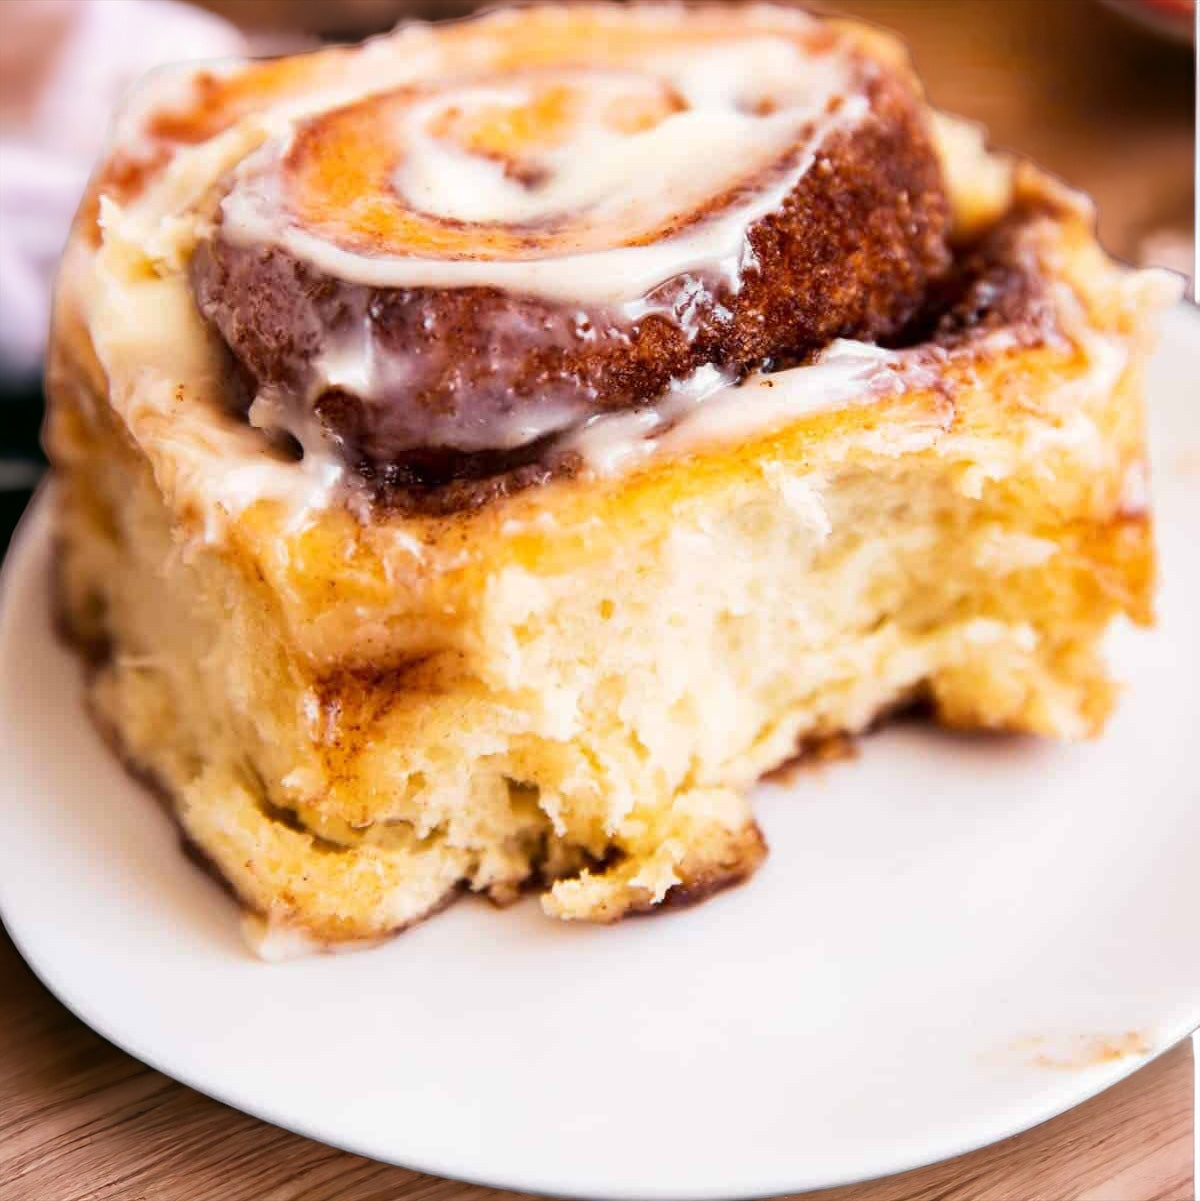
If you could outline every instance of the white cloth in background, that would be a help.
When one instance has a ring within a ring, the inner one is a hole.
[[[39,369],[45,349],[53,278],[67,232],[93,164],[103,148],[112,114],[129,87],[146,71],[165,62],[245,54],[246,40],[232,25],[206,12],[169,0],[0,0],[0,368],[7,374],[29,374]]]

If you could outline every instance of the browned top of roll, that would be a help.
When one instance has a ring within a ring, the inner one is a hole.
[[[284,136],[267,140],[227,181],[212,235],[193,256],[192,281],[199,308],[225,341],[249,386],[251,421],[295,436],[305,446],[331,441],[363,473],[388,483],[424,485],[491,474],[542,457],[558,435],[600,412],[644,406],[706,365],[732,380],[760,366],[796,362],[837,337],[888,340],[911,322],[948,266],[946,197],[921,98],[908,72],[794,10],[764,7],[531,7],[422,33],[391,87],[382,50],[323,69],[322,87],[353,86],[356,64],[369,76],[364,95],[298,115]]]

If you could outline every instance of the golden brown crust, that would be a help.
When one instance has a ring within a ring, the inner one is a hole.
[[[636,901],[617,917],[646,915],[666,909],[688,908],[710,899],[718,893],[746,882],[766,858],[769,848],[764,835],[756,822],[750,822],[729,846],[719,861],[705,862],[690,874],[685,862],[680,882],[671,886],[658,901],[649,897]]]

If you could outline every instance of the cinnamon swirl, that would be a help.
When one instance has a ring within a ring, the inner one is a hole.
[[[238,167],[191,270],[198,304],[255,383],[254,421],[286,430],[310,450],[316,438],[333,442],[353,467],[390,483],[436,484],[460,476],[481,476],[553,449],[553,438],[597,413],[641,406],[702,366],[713,365],[733,380],[764,363],[797,359],[839,337],[893,338],[916,314],[931,282],[947,269],[947,207],[934,148],[912,79],[800,14],[781,9],[536,10],[477,21],[455,31],[424,71],[407,72],[404,84],[291,122]]]
[[[185,834],[239,895],[262,953],[379,938],[429,914],[466,887],[504,902],[535,882],[551,915],[599,921],[715,890],[749,875],[765,853],[745,790],[804,741],[860,730],[906,698],[928,697],[941,721],[1075,738],[1099,730],[1113,700],[1097,642],[1114,614],[1149,621],[1153,567],[1138,379],[1154,313],[1171,293],[1160,277],[1122,270],[1096,247],[1088,203],[1030,167],[988,154],[972,129],[930,112],[901,49],[879,32],[777,6],[648,4],[521,7],[442,27],[412,24],[365,46],[267,62],[184,68],[148,79],[121,117],[63,260],[51,368],[48,444],[59,475],[60,590],[66,626],[95,655],[91,707],[130,763],[162,784]]]

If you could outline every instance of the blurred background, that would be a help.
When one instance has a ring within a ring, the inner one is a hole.
[[[1097,199],[1101,238],[1110,251],[1131,262],[1165,265],[1187,274],[1193,270],[1195,221],[1195,0],[807,0],[806,8],[849,14],[890,27],[906,37],[933,103],[986,124],[992,144],[1029,155]],[[164,61],[242,53],[284,53],[331,40],[357,40],[407,18],[441,19],[464,15],[476,6],[464,0],[202,0],[191,6],[175,0],[0,0],[0,554],[44,466],[37,443],[41,414],[40,376],[53,271],[70,219],[116,102],[138,74]]]

